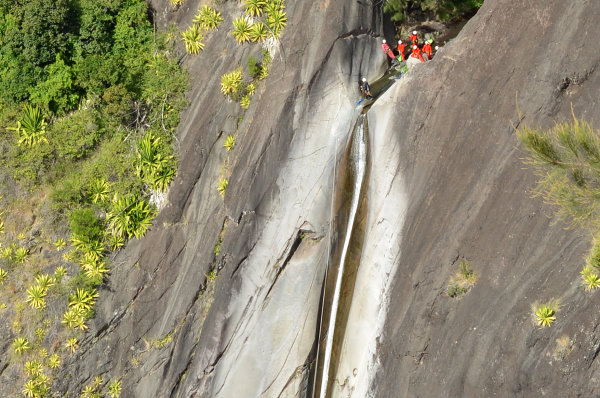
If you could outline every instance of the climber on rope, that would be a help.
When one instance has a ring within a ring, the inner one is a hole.
[[[418,58],[421,62],[425,62],[417,45],[413,45],[412,48],[412,52],[410,56],[410,57],[414,58]]]
[[[393,63],[395,59],[396,58],[393,52],[390,48],[385,39],[382,40],[382,45],[381,45],[383,50],[390,59],[391,59]]]
[[[425,55],[428,61],[432,59],[432,49],[431,44],[432,40],[431,39],[427,41],[423,44],[422,51]]]
[[[397,48],[398,52],[398,55],[402,61],[405,61],[405,57],[404,54],[406,46],[403,44],[401,40],[398,40]]]
[[[410,34],[409,38],[411,42],[411,45],[418,45],[418,39],[417,32],[416,30],[411,33],[413,34]]]
[[[360,90],[365,99],[371,99],[372,97],[369,84],[368,83],[366,77],[363,77],[360,83],[359,84]]]

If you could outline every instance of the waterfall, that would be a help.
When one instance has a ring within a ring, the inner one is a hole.
[[[364,128],[366,117],[361,113],[353,130],[352,145],[350,153],[350,163],[354,176],[354,181],[348,221],[336,280],[335,287],[327,331],[327,336],[325,344],[325,350],[320,391],[320,398],[326,398],[328,391],[328,385],[334,336],[343,278],[346,258],[360,198],[361,190],[365,174],[367,161],[367,152]]]

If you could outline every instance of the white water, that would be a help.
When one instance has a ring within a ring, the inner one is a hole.
[[[366,163],[366,144],[364,134],[364,129],[365,115],[360,115],[355,129],[350,157],[350,161],[354,168],[354,176],[355,178],[349,216],[345,238],[336,280],[335,288],[325,347],[325,351],[320,392],[320,398],[326,398],[328,390],[327,386],[329,378],[332,348],[338,309],[342,282],[346,257],[360,197],[360,193],[365,173]]]

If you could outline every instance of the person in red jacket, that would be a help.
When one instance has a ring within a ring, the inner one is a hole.
[[[402,42],[401,40],[398,40],[397,48],[399,57],[400,57],[402,61],[405,61],[405,55],[404,57],[405,47],[406,47]]]
[[[422,62],[425,62],[417,45],[413,45],[412,48],[412,52],[410,56],[410,57],[417,58]]]
[[[393,52],[390,48],[385,39],[382,40],[382,45],[381,45],[383,50],[392,60],[392,61],[396,58]]]
[[[418,40],[417,31],[413,31],[411,35],[409,36],[411,43],[411,45],[418,45]]]
[[[428,41],[426,41],[423,46],[422,48],[422,52],[424,53],[428,60],[431,60],[432,58],[432,50],[431,43]]]

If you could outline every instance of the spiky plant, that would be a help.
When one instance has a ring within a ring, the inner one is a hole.
[[[143,200],[139,200],[131,209],[129,213],[129,217],[130,223],[128,233],[129,236],[134,236],[139,239],[144,235],[150,226],[153,218],[155,214],[155,209],[147,202]]]
[[[228,185],[228,180],[223,178],[218,181],[217,189],[220,195],[223,196],[224,196],[226,189]]]
[[[41,328],[36,328],[35,332],[34,333],[36,338],[36,342],[38,342],[42,341],[47,332],[45,329]]]
[[[597,273],[595,269],[589,266],[585,266],[580,273],[582,277],[582,281],[584,286],[584,289],[590,291],[600,287],[600,277]]]
[[[245,6],[245,12],[248,16],[253,17],[257,17],[263,14],[263,8],[266,4],[267,3],[263,0],[244,0]]]
[[[31,398],[37,398],[39,395],[38,381],[32,379],[27,381],[24,385],[22,392],[26,397]]]
[[[222,22],[223,18],[219,11],[210,7],[205,5],[199,9],[196,15],[192,21],[204,29],[209,30],[217,29]]]
[[[46,290],[55,284],[55,279],[51,276],[47,274],[41,274],[37,276],[36,275],[35,280],[36,282],[39,287]]]
[[[23,337],[19,337],[15,338],[12,344],[13,349],[16,354],[20,355],[31,348],[31,347],[27,339]]]
[[[4,226],[4,222],[0,220],[0,234],[4,234],[5,230]]]
[[[66,273],[66,268],[63,266],[59,266],[55,269],[54,274],[54,278],[58,284],[59,284]]]
[[[154,173],[151,180],[150,186],[153,190],[161,192],[165,192],[176,174],[175,169],[167,166],[163,166]]]
[[[121,389],[122,389],[120,380],[112,380],[110,384],[109,383],[108,393],[110,398],[118,398],[120,397]]]
[[[47,358],[48,356],[48,352],[46,348],[42,348],[38,350],[38,354],[40,358]]]
[[[268,29],[266,25],[262,22],[258,21],[253,24],[251,28],[250,36],[252,41],[256,42],[260,42],[265,40],[268,36]]]
[[[48,358],[48,367],[51,369],[55,369],[59,367],[61,362],[60,361],[60,357],[59,355],[55,353]]]
[[[82,312],[74,308],[70,308],[63,314],[63,318],[61,322],[63,324],[70,328],[74,329],[85,322],[84,316]]]
[[[251,96],[253,96],[255,92],[256,88],[256,84],[254,83],[249,83],[246,87],[246,95]]]
[[[7,259],[11,259],[13,254],[13,248],[9,246],[8,247],[2,248],[0,248],[0,257]]]
[[[552,300],[547,303],[534,305],[534,317],[537,325],[541,327],[549,327],[556,319],[556,312],[558,307],[555,301]]]
[[[42,365],[39,361],[34,359],[34,360],[29,361],[25,362],[24,368],[25,368],[26,373],[30,376],[36,376],[41,373],[42,373]]]
[[[250,105],[250,97],[247,95],[246,95],[242,97],[240,101],[240,104],[243,109],[247,109]]]
[[[186,51],[189,53],[194,55],[199,53],[200,51],[204,49],[205,45],[203,42],[204,37],[202,35],[200,26],[196,24],[192,24],[190,27],[181,34],[185,44]]]
[[[177,7],[183,4],[184,0],[170,0],[170,1],[173,6],[177,6]]]
[[[35,106],[25,105],[23,117],[20,121],[17,122],[17,126],[8,128],[8,129],[16,131],[18,135],[18,146],[25,146],[29,147],[34,146],[42,142],[48,142],[47,138],[45,137],[47,124],[41,109],[37,105]]]
[[[104,203],[108,198],[110,190],[110,186],[108,182],[103,178],[99,178],[94,180],[91,184],[88,190],[88,195],[91,199],[93,203]]]
[[[34,285],[27,289],[27,298],[25,301],[30,304],[33,308],[42,310],[45,306],[45,297],[48,290],[37,285]]]
[[[118,249],[124,245],[124,241],[123,236],[118,235],[110,233],[106,236],[106,242],[110,248],[114,251]]]
[[[13,260],[17,263],[23,263],[27,257],[29,253],[29,252],[26,248],[22,247],[18,247],[14,252]]]
[[[265,64],[264,63],[260,70],[259,74],[258,79],[261,80],[265,79],[268,75],[268,66]]]
[[[145,181],[152,181],[155,175],[161,170],[169,166],[166,165],[174,158],[170,155],[164,156],[161,152],[160,144],[161,138],[152,133],[147,133],[142,139],[137,142],[136,155],[136,161],[135,166],[137,175]]]
[[[243,68],[239,67],[234,70],[221,76],[221,90],[224,95],[234,98],[237,96],[242,85],[242,69]]]
[[[223,146],[225,147],[228,152],[232,150],[234,148],[235,144],[235,137],[231,135],[228,135],[226,138]]]
[[[275,37],[278,37],[281,33],[281,32],[285,27],[287,23],[287,19],[285,11],[281,8],[273,8],[268,11],[267,24],[269,28]]]
[[[81,312],[85,313],[91,310],[95,304],[95,300],[98,296],[98,293],[96,291],[77,288],[75,293],[71,294],[69,297],[69,307]]]
[[[64,239],[62,238],[58,238],[54,243],[54,245],[57,251],[61,251],[66,245],[66,243]]]
[[[234,30],[233,28],[232,34],[238,43],[242,43],[247,42],[251,40],[251,33],[252,31],[251,26],[251,22],[245,17],[239,17],[233,20],[233,24]]]
[[[6,279],[8,274],[7,271],[1,268],[0,269],[0,285],[4,283]]]
[[[65,344],[65,347],[71,351],[72,352],[74,352],[79,345],[78,346],[78,341],[76,337],[68,338]]]
[[[85,268],[85,274],[89,279],[94,281],[101,282],[105,274],[107,274],[109,270],[104,261],[100,261],[93,264]]]

